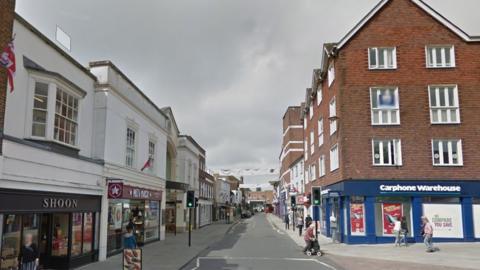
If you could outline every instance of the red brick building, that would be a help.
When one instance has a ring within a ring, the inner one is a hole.
[[[302,110],[302,106],[290,106],[287,109],[283,117],[283,134],[282,147],[279,159],[281,164],[280,173],[280,194],[277,195],[276,214],[284,216],[285,212],[290,206],[290,197],[303,195],[303,162],[304,164],[303,157],[304,146],[303,137],[303,128],[301,116]]]
[[[322,232],[329,237],[333,234],[338,240],[348,243],[377,243],[393,241],[393,222],[402,216],[406,218],[409,229],[408,241],[420,241],[420,217],[425,214],[436,226],[435,241],[475,241],[480,239],[480,135],[480,92],[480,37],[471,37],[421,0],[382,0],[339,42],[324,44],[321,69],[314,70],[312,86],[307,92],[303,117],[305,124],[305,148],[306,191],[313,186],[322,186],[322,205],[320,213]]]
[[[12,36],[13,25],[15,14],[15,0],[7,0],[3,1],[0,1],[0,9],[1,13],[0,20],[0,48],[3,53],[3,50],[11,40]],[[0,87],[3,91],[0,91],[0,128],[2,135],[0,138],[0,155],[2,152],[2,141],[4,124],[5,108],[6,102],[7,80],[7,72],[5,68],[1,66],[0,71]]]

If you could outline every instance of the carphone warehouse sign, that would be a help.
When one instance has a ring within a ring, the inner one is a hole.
[[[457,185],[430,184],[414,184],[410,185],[404,184],[398,184],[394,185],[386,184],[381,184],[379,187],[380,193],[419,193],[442,194],[460,194],[462,190],[461,191],[461,186]]]

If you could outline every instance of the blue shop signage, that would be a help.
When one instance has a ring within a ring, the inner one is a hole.
[[[460,195],[462,189],[460,185],[438,184],[418,184],[414,185],[406,184],[381,184],[379,187],[379,193],[382,194],[411,193],[409,194],[434,194],[438,195],[442,194],[449,195]]]

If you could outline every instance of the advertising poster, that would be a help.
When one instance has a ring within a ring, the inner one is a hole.
[[[350,205],[350,217],[351,231],[351,235],[365,235],[364,210],[364,205],[360,203],[353,203],[351,204]]]
[[[403,211],[402,204],[400,203],[384,203],[382,204],[383,224],[383,234],[386,235],[393,235],[393,230],[395,222],[395,221],[400,220],[400,219],[403,215]]]
[[[122,227],[122,204],[120,203],[118,204],[117,204],[112,207],[112,211],[113,225],[114,229],[121,229]]]
[[[123,252],[123,270],[141,270],[142,268],[142,251],[139,247],[135,249],[124,249]]]
[[[474,232],[475,238],[480,238],[480,204],[474,204],[473,207],[473,212],[474,228]]]
[[[434,228],[433,237],[454,238],[463,238],[463,226],[461,204],[423,204],[423,208],[424,214],[429,220],[432,224]]]

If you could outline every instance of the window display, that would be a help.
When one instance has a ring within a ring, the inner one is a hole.
[[[107,250],[110,252],[116,250],[122,249],[122,225],[124,217],[123,216],[123,209],[122,202],[117,201],[113,200],[109,202],[108,225],[107,246]],[[126,219],[127,224],[129,219]]]
[[[350,206],[350,217],[351,231],[351,235],[365,235],[365,229],[364,208],[364,204],[362,203],[351,203]]]
[[[404,216],[406,219],[409,233],[408,234],[409,238],[413,235],[412,232],[411,205],[409,197],[377,197],[377,202],[375,205],[375,218],[376,236],[393,236],[393,229],[394,223],[398,218],[399,220]]]
[[[3,229],[3,235],[1,241],[1,256],[3,260],[1,264],[1,270],[15,269],[17,262],[17,258],[19,254],[20,247],[21,227],[21,215],[4,214]]]
[[[72,256],[76,256],[81,255],[82,251],[82,226],[83,220],[82,213],[73,213],[72,218],[72,241],[71,252]]]
[[[151,240],[155,240],[159,238],[159,202],[157,201],[146,201],[145,204],[145,240],[147,241]]]
[[[463,238],[463,226],[461,204],[423,204],[423,210],[424,214],[430,221],[433,225],[434,229],[433,237],[458,238]]]
[[[83,234],[83,254],[88,253],[92,251],[93,230],[93,213],[84,213]]]
[[[474,228],[474,232],[475,238],[480,238],[480,204],[474,204],[473,207],[473,212]]]
[[[68,239],[69,229],[68,231],[69,225],[69,214],[53,214],[53,231],[52,250],[51,252],[52,256],[68,256]]]

